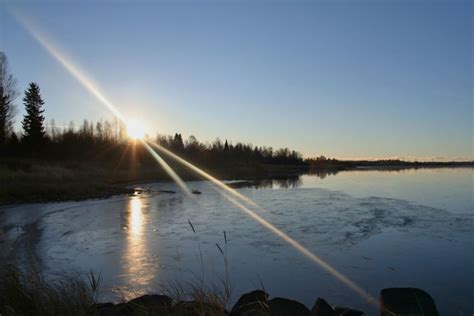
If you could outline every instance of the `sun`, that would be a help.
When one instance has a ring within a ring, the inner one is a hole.
[[[126,129],[127,129],[127,133],[130,138],[134,140],[140,140],[144,138],[145,134],[145,128],[143,123],[137,120],[131,119],[133,120],[128,121]]]

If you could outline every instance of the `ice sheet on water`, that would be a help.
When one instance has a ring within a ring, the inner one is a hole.
[[[189,186],[204,193],[197,198],[197,203],[191,201],[181,194],[164,194],[148,195],[144,194],[139,197],[119,197],[104,200],[20,206],[0,212],[3,227],[11,231],[11,227],[22,227],[32,222],[39,222],[42,228],[46,228],[41,238],[53,241],[61,240],[60,245],[54,241],[55,248],[60,246],[61,251],[75,249],[79,252],[89,252],[91,247],[98,254],[110,251],[114,242],[119,249],[117,235],[127,236],[128,232],[122,228],[129,219],[130,213],[128,199],[140,198],[143,211],[143,234],[139,237],[152,242],[159,236],[161,242],[173,245],[192,240],[194,236],[188,225],[188,219],[193,222],[204,245],[213,245],[222,235],[222,231],[226,230],[230,238],[237,243],[257,248],[271,255],[280,252],[285,243],[231,205],[205,182],[192,182]],[[342,249],[354,246],[360,242],[388,230],[396,230],[418,236],[433,238],[451,239],[454,234],[474,232],[474,214],[454,214],[449,211],[425,206],[398,199],[378,197],[355,197],[343,192],[318,188],[274,190],[239,189],[267,210],[257,212],[264,218],[290,236],[310,249],[315,248]],[[145,189],[150,186],[160,189],[175,190],[175,186],[165,183],[142,185]]]
[[[191,200],[170,182],[139,185],[145,189],[150,188],[152,192],[143,192],[137,196],[124,196],[101,200],[60,203],[20,205],[0,209],[0,247],[18,252],[16,240],[21,240],[23,236],[32,236],[32,244],[45,265],[45,272],[52,273],[82,269],[100,271],[109,284],[146,289],[151,283],[150,275],[155,283],[179,275],[179,269],[196,272],[201,270],[196,256],[198,235],[206,262],[206,267],[219,269],[222,258],[215,244],[223,245],[223,230],[227,232],[228,248],[234,278],[242,282],[252,283],[260,273],[272,292],[295,297],[309,304],[313,303],[315,294],[330,298],[335,302],[346,302],[354,295],[344,292],[332,277],[319,270],[276,236],[243,213],[215,191],[208,182],[188,182],[189,187],[203,192]],[[426,289],[441,298],[447,308],[466,305],[472,292],[472,258],[474,223],[473,213],[459,214],[449,209],[449,204],[435,208],[407,201],[409,195],[397,199],[374,196],[357,197],[338,191],[320,188],[260,189],[253,188],[239,188],[240,192],[253,199],[267,211],[255,211],[287,234],[361,284],[376,290],[396,284],[411,284]],[[189,219],[197,231],[196,236],[189,226]],[[176,194],[159,193],[163,190],[176,191]],[[37,234],[26,234],[34,227]],[[135,205],[132,199],[140,199]],[[375,190],[369,194],[379,195]],[[305,283],[310,289],[300,286]],[[417,201],[428,200],[428,196]]]
[[[371,197],[357,198],[342,192],[319,189],[300,189],[296,190],[280,190],[276,196],[272,190],[259,192],[258,201],[261,205],[266,205],[268,212],[261,215],[297,240],[308,240],[309,235],[312,243],[317,242],[321,244],[333,247],[346,247],[354,245],[365,239],[382,232],[387,229],[394,229],[412,234],[429,236],[433,238],[448,238],[454,233],[474,232],[474,216],[470,214],[453,214],[448,211],[416,204],[405,200],[377,197]],[[258,240],[254,243],[258,246]]]

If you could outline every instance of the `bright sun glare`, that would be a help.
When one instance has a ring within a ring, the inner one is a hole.
[[[139,140],[144,138],[145,134],[145,129],[144,124],[136,120],[130,120],[127,124],[127,133],[129,137],[135,140]]]

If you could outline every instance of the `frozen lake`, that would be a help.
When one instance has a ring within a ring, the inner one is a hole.
[[[332,304],[347,305],[376,314],[364,299],[243,212],[218,193],[208,181],[186,182],[190,189],[203,193],[189,197],[181,193],[176,185],[170,182],[150,183],[139,186],[151,191],[134,196],[119,196],[106,199],[75,202],[15,205],[0,208],[0,245],[4,259],[24,261],[32,258],[47,275],[54,276],[92,270],[101,273],[105,293],[122,293],[126,295],[159,290],[160,285],[200,278],[211,284],[225,277],[223,258],[216,244],[224,248],[224,230],[227,236],[227,247],[230,276],[235,296],[263,285],[270,296],[282,296],[299,300],[311,308],[317,297],[322,297]],[[473,168],[429,169],[397,171],[348,171],[322,177],[305,175],[286,180],[271,180],[236,189],[262,207],[255,212],[300,243],[376,298],[383,287],[419,287],[432,295],[442,315],[471,315],[474,311],[474,251]],[[196,232],[192,231],[188,222],[192,222]],[[177,193],[166,193],[161,190],[171,190]]]

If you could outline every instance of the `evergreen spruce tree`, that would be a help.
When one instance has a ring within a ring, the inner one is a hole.
[[[45,104],[41,97],[39,87],[35,82],[30,83],[28,88],[25,92],[25,96],[23,100],[25,106],[26,112],[23,119],[22,124],[24,132],[24,140],[30,143],[37,144],[42,142],[45,140],[45,136],[44,117],[43,115],[44,109],[41,107]]]
[[[228,151],[229,149],[229,147],[227,139],[225,140],[224,151]]]

